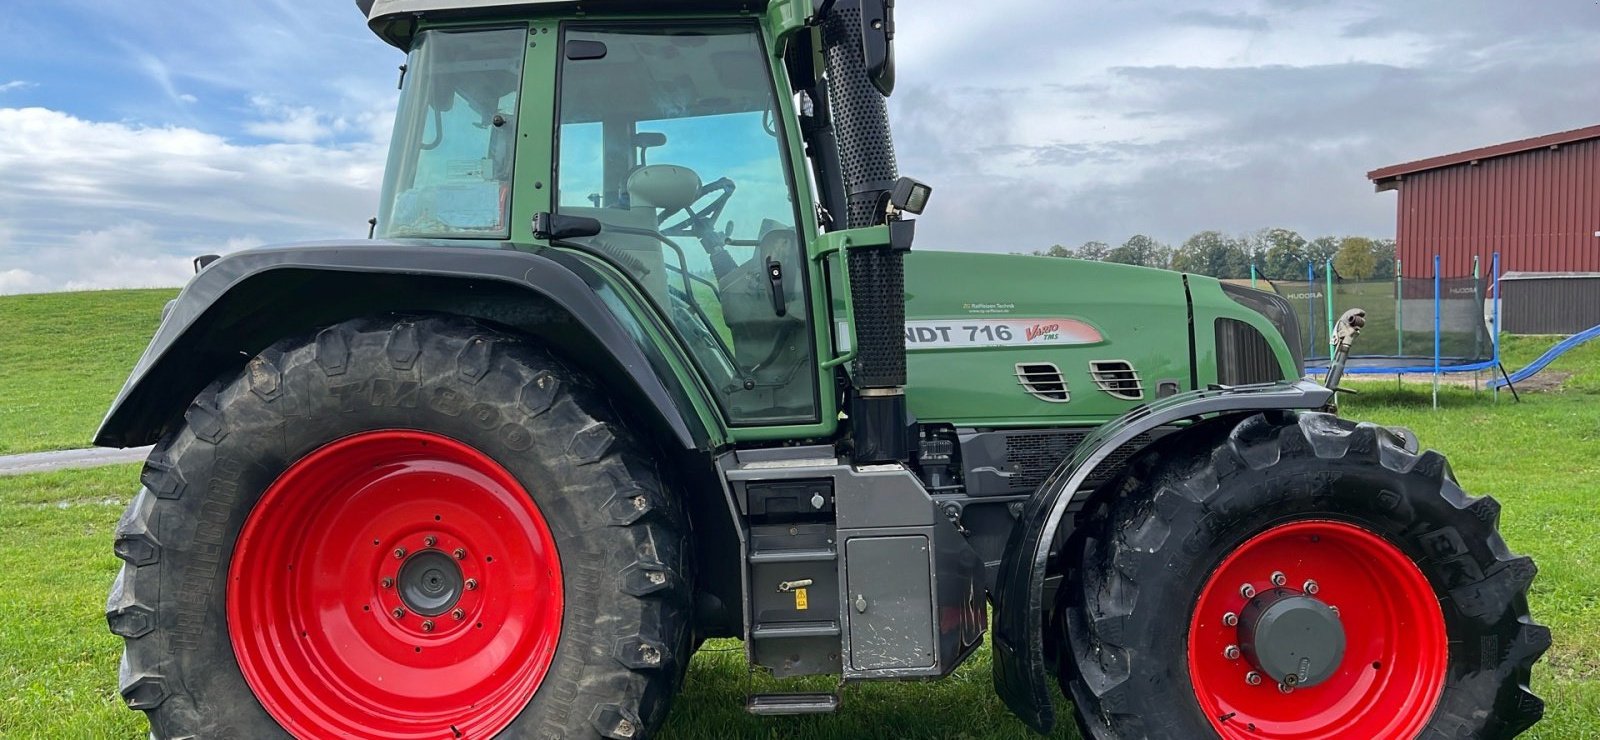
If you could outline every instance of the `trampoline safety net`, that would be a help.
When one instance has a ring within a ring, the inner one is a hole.
[[[1273,288],[1294,307],[1305,343],[1306,366],[1313,371],[1325,369],[1330,360],[1330,324],[1348,309],[1360,307],[1367,312],[1367,322],[1351,353],[1347,372],[1432,372],[1435,366],[1435,330],[1440,370],[1480,369],[1494,365],[1496,352],[1486,311],[1491,282],[1481,277],[1440,278],[1436,302],[1434,278],[1407,278],[1359,281],[1334,278],[1330,281],[1323,277],[1311,282],[1273,281]]]

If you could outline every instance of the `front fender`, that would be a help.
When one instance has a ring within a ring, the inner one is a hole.
[[[630,327],[602,297],[602,291],[613,288],[587,260],[554,249],[535,252],[509,248],[470,247],[444,241],[322,242],[245,250],[215,261],[193,278],[173,303],[94,436],[96,446],[125,447],[153,443],[204,386],[282,337],[361,315],[391,311],[449,311],[548,333],[550,339],[583,347],[580,359],[616,378],[622,395],[653,410],[662,430],[684,449],[707,448],[710,434],[693,401],[693,387],[676,376],[661,349],[646,341],[637,323]]]
[[[994,602],[995,618],[993,668],[996,690],[1009,707],[1029,726],[1040,732],[1049,732],[1056,722],[1052,702],[1053,684],[1045,663],[1043,643],[1043,591],[1049,553],[1070,504],[1088,493],[1083,484],[1114,451],[1143,433],[1174,422],[1225,413],[1274,409],[1312,409],[1322,407],[1332,395],[1328,389],[1308,381],[1289,383],[1195,391],[1172,396],[1144,406],[1098,428],[1071,453],[1026,501],[1018,525],[1012,530],[998,576]]]

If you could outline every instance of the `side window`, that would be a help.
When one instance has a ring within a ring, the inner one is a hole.
[[[556,201],[559,212],[599,219],[602,233],[578,241],[628,271],[669,319],[737,425],[815,422],[818,408],[813,339],[806,302],[803,250],[795,228],[796,208],[777,122],[777,103],[754,25],[701,27],[566,29],[565,44],[584,43],[588,58],[563,60]]]
[[[411,52],[385,176],[379,221],[380,234],[387,237],[503,238],[509,236],[507,211],[510,200],[516,127],[515,118],[522,74],[524,29],[461,32],[424,31]]]

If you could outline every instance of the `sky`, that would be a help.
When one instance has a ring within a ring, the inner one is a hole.
[[[890,105],[901,171],[935,186],[916,248],[1014,252],[1100,240],[1115,244],[1138,232],[1174,243],[1207,228],[1236,234],[1279,225],[1308,235],[1394,235],[1394,193],[1374,193],[1364,173],[1384,165],[1600,122],[1600,3],[1595,0],[1340,2],[1310,0],[1192,3],[1133,0],[901,0],[897,6],[898,87]],[[364,237],[377,203],[402,54],[370,35],[353,4],[344,0],[165,0],[158,6],[114,0],[0,0],[0,293],[180,285],[195,255],[308,239]]]

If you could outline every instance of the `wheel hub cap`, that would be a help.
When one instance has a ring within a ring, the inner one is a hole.
[[[1322,683],[1332,675],[1342,660],[1345,648],[1345,632],[1337,614],[1326,604],[1316,598],[1288,589],[1276,588],[1252,600],[1240,616],[1238,630],[1244,656],[1263,673],[1274,681],[1298,688],[1305,688]]]
[[[465,580],[460,569],[449,555],[437,550],[425,550],[409,557],[399,571],[397,580],[400,599],[408,610],[424,616],[440,616],[451,610],[458,602],[462,593]]]

